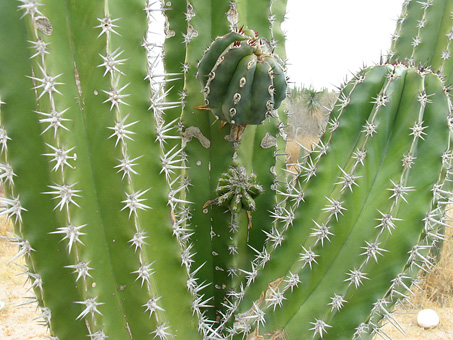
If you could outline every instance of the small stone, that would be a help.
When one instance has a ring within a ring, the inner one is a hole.
[[[425,329],[435,328],[439,324],[440,320],[438,315],[434,310],[428,309],[424,309],[419,312],[417,316],[417,324],[421,327]]]

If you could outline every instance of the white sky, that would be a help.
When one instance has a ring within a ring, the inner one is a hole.
[[[391,36],[396,27],[396,21],[402,9],[403,0],[319,0],[315,1],[303,0],[288,0],[287,12],[287,19],[283,27],[287,34],[287,40],[286,44],[288,61],[288,74],[292,83],[307,86],[313,85],[317,89],[324,87],[332,89],[339,85],[346,79],[351,79],[352,73],[356,73],[364,65],[372,65],[379,61],[380,55],[386,53],[391,43]]]

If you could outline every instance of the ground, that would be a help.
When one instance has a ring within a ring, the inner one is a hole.
[[[23,270],[20,266],[8,262],[17,254],[17,247],[7,244],[7,240],[0,238],[0,340],[27,340],[44,339],[48,334],[46,328],[40,325],[38,316],[41,314],[36,310],[36,304],[27,304],[32,293],[28,291],[29,287],[28,282],[26,283],[26,275],[20,274]],[[0,220],[0,236],[12,236],[8,232],[13,230],[10,225],[5,225],[4,220]],[[14,261],[17,263],[23,263],[20,261]]]
[[[406,335],[402,334],[393,326],[389,324],[384,327],[384,332],[391,337],[377,336],[375,340],[404,340],[453,340],[453,246],[450,241],[444,248],[441,260],[422,285],[424,292],[418,290],[413,292],[417,295],[412,301],[416,308],[404,309],[399,307],[392,315],[405,330]],[[39,313],[36,309],[36,305],[27,303],[31,294],[28,290],[30,285],[26,281],[26,275],[22,274],[23,268],[16,264],[22,262],[8,263],[15,255],[17,250],[16,246],[9,245],[6,240],[0,238],[0,340],[32,340],[45,339],[48,334],[46,328],[40,325]],[[424,308],[431,308],[438,313],[441,321],[439,326],[434,329],[425,330],[416,325],[416,319],[418,311]],[[11,236],[12,227],[0,219],[0,236]]]

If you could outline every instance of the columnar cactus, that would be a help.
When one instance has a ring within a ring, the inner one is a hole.
[[[445,223],[445,205],[450,201],[451,135],[451,100],[441,76],[425,68],[397,63],[378,65],[360,71],[341,91],[324,137],[303,161],[286,170],[285,133],[284,100],[286,88],[284,38],[281,28],[287,0],[232,1],[180,0],[158,3],[142,0],[125,1],[117,0],[102,1],[18,0],[0,4],[0,111],[1,177],[9,195],[1,199],[2,211],[15,222],[15,234],[9,239],[25,257],[29,277],[51,339],[312,339],[357,339],[381,333],[382,320],[392,321],[391,307],[405,298],[419,270],[430,270],[429,247],[442,236],[437,232]],[[151,27],[157,15],[165,15],[164,41],[157,41]]]
[[[390,60],[393,62],[398,61],[403,62],[409,65],[422,65],[430,67],[435,71],[440,71],[445,77],[448,84],[452,82],[453,61],[451,57],[453,50],[453,20],[452,16],[453,4],[450,0],[427,0],[425,1],[405,1],[403,7],[396,30],[393,36],[392,45],[390,51]]]

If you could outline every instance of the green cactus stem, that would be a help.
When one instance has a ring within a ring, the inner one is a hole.
[[[37,3],[25,1],[21,3],[9,2],[2,4],[2,33],[12,30],[10,36],[2,35],[2,41],[18,41],[13,55],[6,55],[2,61],[1,72],[2,122],[8,130],[8,161],[14,166],[15,180],[10,192],[13,196],[20,193],[21,203],[28,213],[18,220],[16,231],[30,246],[34,250],[28,264],[30,273],[41,276],[41,284],[36,286],[36,292],[43,308],[52,312],[44,319],[50,324],[50,333],[61,339],[82,339],[102,333],[111,338],[149,338],[149,334],[183,333],[195,339],[199,336],[193,325],[196,321],[191,312],[192,296],[185,287],[187,272],[180,264],[180,245],[174,241],[168,205],[168,188],[160,159],[161,149],[156,139],[156,127],[153,115],[149,111],[149,85],[145,80],[147,60],[145,49],[140,47],[146,32],[147,18],[142,1],[124,3],[120,1],[99,2],[83,1],[68,5],[59,1],[50,1],[38,7]],[[36,17],[45,16],[53,28],[51,35],[42,33]],[[133,24],[122,25],[119,16],[130,17]],[[172,325],[168,318],[179,314],[182,321]],[[16,76],[21,87],[20,91],[11,91],[10,84],[16,84]],[[162,284],[175,291],[166,296],[161,290]],[[24,11],[17,12],[17,4],[27,13],[20,19]]]
[[[439,71],[445,76],[445,80],[449,85],[452,81],[453,64],[451,56],[453,51],[453,46],[451,42],[453,38],[453,19],[451,15],[453,8],[453,3],[448,0],[429,0],[425,1],[405,1],[393,39],[391,48],[389,54],[391,62],[399,61],[404,62],[410,65],[431,67],[435,72]]]
[[[449,147],[450,111],[450,99],[445,87],[437,75],[421,69],[409,69],[404,66],[382,65],[363,70],[342,91],[342,100],[332,113],[329,131],[301,169],[298,180],[305,197],[303,203],[289,195],[287,207],[275,212],[275,217],[280,220],[280,229],[268,238],[267,245],[256,259],[257,272],[249,278],[249,285],[245,288],[232,329],[237,332],[256,330],[260,334],[285,333],[288,339],[299,336],[319,338],[346,339],[365,334],[380,332],[379,321],[383,316],[389,317],[388,308],[405,295],[405,289],[421,267],[430,265],[425,254],[431,240],[417,237],[426,231],[439,228],[443,217],[444,198],[437,194],[448,180],[451,155]],[[414,205],[420,205],[420,214],[413,210]],[[374,314],[370,319],[366,310],[373,310]]]
[[[184,201],[177,207],[182,213],[180,220],[183,227],[193,233],[192,239],[198,242],[190,242],[191,250],[191,268],[195,270],[198,282],[204,284],[196,287],[197,293],[200,297],[200,313],[205,313],[212,319],[222,319],[221,314],[227,311],[225,298],[230,291],[238,289],[244,276],[242,270],[246,270],[250,263],[246,255],[253,251],[247,245],[249,224],[259,223],[253,233],[260,233],[256,240],[265,240],[261,229],[267,230],[271,227],[268,223],[262,224],[264,217],[255,217],[254,211],[244,210],[233,213],[229,208],[205,203],[215,201],[218,196],[216,191],[219,180],[231,167],[245,168],[246,177],[257,171],[265,174],[262,181],[257,181],[263,188],[263,194],[255,199],[257,210],[271,210],[276,200],[275,192],[271,187],[274,181],[274,176],[270,170],[275,163],[276,135],[279,131],[276,119],[268,120],[263,125],[255,126],[225,125],[209,111],[199,109],[204,102],[202,88],[196,77],[203,81],[203,75],[217,57],[209,57],[205,53],[205,60],[209,65],[205,67],[199,62],[203,57],[203,52],[214,42],[214,48],[218,50],[218,43],[224,44],[222,39],[215,39],[231,30],[237,33],[238,19],[244,17],[234,2],[225,1],[212,3],[217,10],[210,23],[205,17],[196,14],[206,10],[206,1],[190,1],[193,12],[183,32],[195,31],[198,35],[186,44],[186,57],[184,64],[190,66],[186,69],[184,91],[186,100],[182,109],[181,123],[184,158],[182,179],[189,184],[182,195]],[[244,26],[253,27],[253,21]],[[206,309],[203,304],[215,306]],[[203,66],[200,72],[196,65]],[[237,37],[236,33],[227,36]],[[177,35],[167,40],[176,39]],[[267,222],[272,221],[268,216]],[[181,44],[175,40],[174,44]]]

